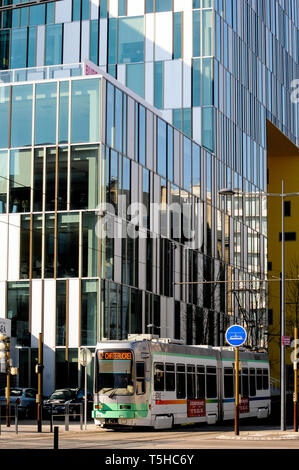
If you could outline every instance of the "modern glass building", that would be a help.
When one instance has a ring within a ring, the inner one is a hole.
[[[33,385],[38,331],[43,328],[45,336],[45,383],[48,391],[57,386],[78,384],[78,347],[85,345],[92,348],[100,337],[123,338],[129,333],[140,332],[178,338],[190,343],[223,344],[226,327],[237,320],[247,326],[249,345],[267,345],[267,311],[265,279],[267,272],[267,201],[263,194],[267,189],[267,123],[271,122],[298,147],[298,107],[291,101],[292,81],[299,77],[298,54],[298,12],[296,0],[144,0],[61,0],[56,2],[2,11],[0,36],[1,90],[1,219],[0,236],[7,248],[1,268],[1,315],[12,318],[18,347],[16,360],[20,363],[20,383]],[[96,234],[101,220],[112,213],[113,236],[100,239]],[[101,77],[85,76],[82,61],[88,58],[104,71]],[[130,212],[137,202],[149,210],[136,219]],[[237,188],[242,192],[233,197],[219,196],[221,188]],[[185,209],[179,216],[170,207],[173,203]],[[96,211],[97,205],[108,202],[108,209]],[[158,222],[153,204],[161,204]]]

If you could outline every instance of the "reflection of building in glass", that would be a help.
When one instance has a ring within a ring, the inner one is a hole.
[[[2,83],[0,101],[0,207],[3,224],[2,240],[7,248],[7,259],[1,267],[2,311],[14,318],[16,331],[21,331],[18,322],[26,322],[18,354],[24,371],[24,384],[34,383],[33,367],[37,344],[35,338],[41,327],[40,310],[45,326],[48,318],[56,318],[47,337],[49,365],[56,367],[58,385],[61,370],[72,384],[77,380],[77,354],[79,345],[93,346],[100,337],[124,338],[128,332],[142,331],[180,338],[189,343],[223,344],[226,327],[231,321],[239,320],[253,332],[248,341],[255,345],[264,344],[266,293],[259,279],[265,279],[267,270],[267,206],[259,192],[266,191],[267,119],[280,129],[293,143],[298,145],[298,108],[290,103],[290,81],[298,76],[298,48],[297,44],[298,16],[295,0],[287,1],[284,9],[276,0],[257,2],[224,0],[63,0],[0,13],[0,62]],[[111,204],[119,220],[106,214],[114,237],[103,239],[100,245],[95,234],[98,225],[97,204],[104,201]],[[130,225],[129,204],[142,202],[148,210],[142,217],[146,237],[116,235],[143,233]],[[118,82],[91,77],[81,77],[85,57],[115,78]],[[220,188],[239,188],[246,196],[219,197]],[[163,206],[157,222],[149,207],[162,202]],[[26,307],[12,309],[9,304],[20,295]],[[143,98],[145,103],[124,90],[122,84]],[[203,280],[229,282],[202,285]],[[171,209],[170,205],[182,208],[181,214]]]

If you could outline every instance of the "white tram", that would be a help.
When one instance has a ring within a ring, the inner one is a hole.
[[[218,421],[234,419],[234,365],[235,357],[234,348],[187,345],[183,345],[179,341],[154,337],[150,335],[129,335],[128,340],[116,341],[104,341],[97,344],[95,355],[94,386],[94,405],[92,414],[96,425],[103,427],[115,428],[123,426],[145,426],[157,429],[167,429],[177,425],[206,422],[212,425]],[[252,417],[267,418],[271,411],[270,398],[269,361],[266,353],[252,352],[240,347],[239,359],[240,363],[240,418]]]

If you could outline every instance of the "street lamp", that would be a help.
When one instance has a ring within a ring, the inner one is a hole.
[[[271,193],[261,192],[255,193],[270,197],[281,197],[282,236],[281,267],[282,271],[281,276],[281,368],[280,372],[281,380],[281,431],[286,431],[286,421],[285,417],[286,403],[286,390],[285,367],[285,346],[284,342],[285,332],[285,235],[284,212],[284,202],[286,197],[299,196],[299,192],[289,193],[285,193],[284,188],[284,181],[282,180],[282,193]],[[248,194],[243,192],[239,189],[233,189],[225,188],[217,192],[221,195],[227,195],[231,196],[238,195],[244,195]],[[297,393],[294,393],[294,403],[297,403]]]

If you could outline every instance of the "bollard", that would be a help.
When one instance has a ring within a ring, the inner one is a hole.
[[[52,434],[53,430],[53,405],[51,404],[50,419],[50,431]]]
[[[59,428],[58,426],[54,426],[54,450],[58,450],[59,446]]]
[[[15,431],[17,435],[18,433],[18,404],[15,404]]]
[[[66,404],[65,409],[65,431],[69,431],[69,406],[70,405]]]

